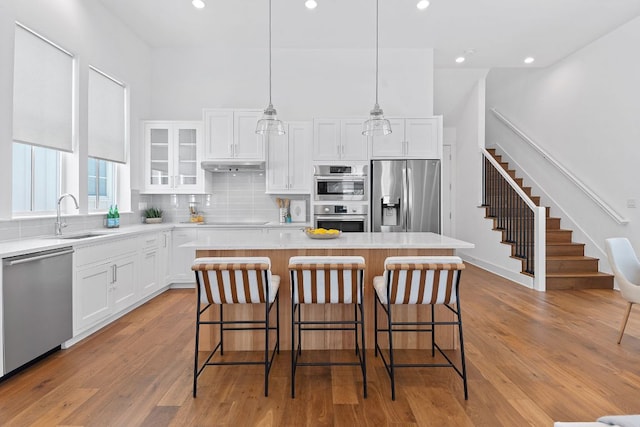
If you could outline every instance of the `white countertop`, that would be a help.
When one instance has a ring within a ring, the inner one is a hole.
[[[198,249],[225,250],[244,249],[322,249],[339,248],[343,249],[352,248],[401,248],[424,249],[465,249],[474,248],[474,244],[433,233],[342,233],[337,239],[313,239],[307,236],[304,232],[297,230],[270,231],[266,233],[255,233],[250,230],[228,231],[221,230],[200,240],[186,243],[180,246]]]
[[[19,240],[0,241],[0,259],[29,253],[70,246],[81,247],[132,235],[181,228],[211,229],[212,233],[201,240],[187,243],[181,246],[199,249],[293,249],[360,248],[449,248],[453,249],[474,248],[473,244],[433,233],[342,233],[338,239],[310,239],[302,230],[308,223],[294,223],[282,224],[276,222],[257,225],[199,224],[179,224],[171,223],[130,225],[115,229],[103,228],[63,234],[69,236],[95,232],[95,236],[79,239],[57,238],[53,235]],[[256,232],[255,229],[268,229],[268,232]],[[232,227],[233,231],[224,231]]]
[[[78,232],[63,232],[63,236],[74,236],[89,233],[95,233],[95,236],[80,239],[66,238],[59,238],[53,235],[18,240],[0,241],[0,257],[4,258],[29,253],[70,246],[77,247],[89,245],[117,238],[156,231],[170,230],[174,228],[174,224],[168,223],[160,224],[148,224],[130,225],[112,229],[104,228],[95,229]]]
[[[189,228],[194,227],[199,229],[202,228],[225,229],[231,228],[236,229],[276,228],[291,229],[300,229],[311,226],[311,223],[307,222],[293,222],[289,223],[271,222],[261,222],[257,221],[255,222],[210,222],[198,223],[184,222],[172,224],[177,228]]]

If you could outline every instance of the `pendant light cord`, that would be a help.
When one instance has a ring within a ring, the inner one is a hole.
[[[379,0],[376,0],[376,88],[375,103],[377,107],[378,105],[378,74],[379,60],[378,55],[379,49],[378,45],[379,43],[378,39],[379,37],[379,31],[378,27],[379,23],[379,16],[378,18],[379,13],[378,8]]]
[[[273,105],[272,104],[272,100],[271,95],[272,90],[271,86],[272,84],[272,80],[271,73],[272,75],[271,64],[271,59],[272,51],[271,53],[272,48],[271,43],[271,34],[272,30],[271,25],[271,0],[269,0],[269,106]]]

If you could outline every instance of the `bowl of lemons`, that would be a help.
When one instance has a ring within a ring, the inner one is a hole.
[[[338,238],[342,232],[336,229],[314,228],[306,228],[304,231],[307,236],[313,239],[331,239]]]

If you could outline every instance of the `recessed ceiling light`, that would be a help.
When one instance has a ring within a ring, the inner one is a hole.
[[[420,10],[425,10],[429,5],[430,4],[428,0],[421,0],[417,3],[416,7]]]
[[[464,62],[466,58],[464,56],[460,56],[455,59],[456,64],[457,63],[462,63]]]
[[[532,57],[528,57],[524,59],[524,63],[526,64],[530,64],[534,62],[535,60],[536,59]]]
[[[192,0],[192,4],[195,8],[200,9],[204,8],[205,6],[205,4],[203,0]]]
[[[317,6],[317,2],[314,0],[306,0],[305,2],[305,6],[309,9],[315,9]]]

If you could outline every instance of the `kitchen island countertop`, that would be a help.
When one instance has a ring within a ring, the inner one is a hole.
[[[386,233],[342,233],[337,239],[312,239],[300,230],[271,230],[265,233],[256,233],[250,230],[228,231],[221,230],[198,240],[183,244],[181,247],[203,250],[217,250],[264,249],[268,250],[279,249],[359,249],[397,248],[410,249],[469,249],[475,246],[471,243],[434,233],[426,232]]]

